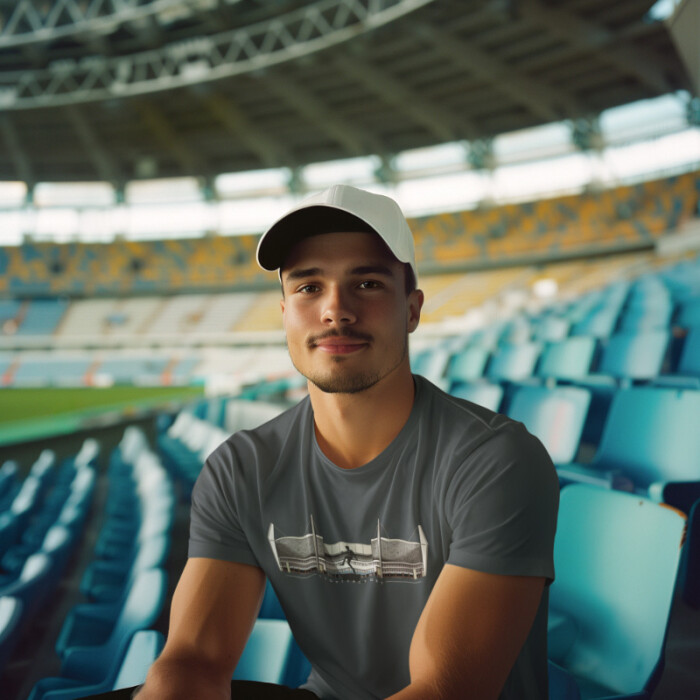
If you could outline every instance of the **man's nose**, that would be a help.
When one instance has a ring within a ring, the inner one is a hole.
[[[327,290],[322,315],[322,321],[328,325],[335,324],[351,324],[356,322],[357,318],[349,296],[344,290],[339,287],[332,287]]]

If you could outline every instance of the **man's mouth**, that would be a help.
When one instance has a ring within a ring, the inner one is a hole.
[[[331,354],[351,354],[364,348],[368,345],[367,341],[343,336],[334,336],[321,339],[314,342],[313,346],[323,352]]]

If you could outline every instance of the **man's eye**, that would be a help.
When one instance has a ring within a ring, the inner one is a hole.
[[[300,287],[297,291],[304,294],[309,294],[315,292],[319,288],[315,285],[308,284],[301,287]]]
[[[376,281],[372,280],[367,280],[362,282],[361,282],[359,286],[363,289],[373,289],[380,288],[380,283]]]

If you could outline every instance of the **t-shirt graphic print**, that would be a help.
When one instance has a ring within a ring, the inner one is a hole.
[[[319,575],[338,582],[362,582],[396,580],[415,580],[425,577],[427,569],[427,557],[428,543],[420,524],[416,530],[417,536],[415,541],[389,538],[382,535],[381,521],[377,521],[377,535],[367,543],[350,543],[342,541],[326,543],[322,535],[317,532],[313,516],[310,516],[310,532],[299,536],[276,536],[275,526],[271,522],[268,532],[268,539],[279,570],[288,575]]]

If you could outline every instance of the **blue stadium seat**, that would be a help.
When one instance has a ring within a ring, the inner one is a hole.
[[[501,346],[494,351],[486,370],[486,376],[492,381],[515,382],[531,378],[534,374],[536,365],[542,350],[542,344],[534,342],[528,342],[515,345]]]
[[[144,683],[149,668],[162,651],[165,641],[163,634],[155,630],[140,630],[134,634],[111,690],[133,687]]]
[[[7,596],[19,599],[23,605],[23,622],[31,620],[46,601],[50,593],[54,589],[58,582],[54,577],[54,562],[51,556],[42,552],[38,552],[27,558],[17,578],[0,586],[0,596]]]
[[[692,328],[700,326],[700,296],[696,296],[685,300],[679,306],[676,321],[677,325],[686,328]]]
[[[284,684],[288,665],[294,640],[287,620],[258,618],[239,661],[233,674],[233,680],[245,680]]]
[[[686,512],[700,495],[700,473],[697,457],[700,452],[700,431],[697,426],[700,413],[700,391],[644,386],[618,390],[613,399],[601,440],[592,462],[587,465],[558,465],[559,477],[564,481],[582,481],[607,486],[634,489],[675,506]]]
[[[538,377],[546,380],[550,379],[557,380],[579,380],[584,378],[590,373],[595,357],[598,341],[595,337],[581,335],[556,342],[548,343],[543,350],[536,373]]]
[[[687,377],[700,378],[700,325],[689,330],[684,342],[677,370],[678,375]]]
[[[658,680],[677,572],[685,520],[678,512],[634,495],[583,485],[570,485],[562,490],[554,554],[556,577],[550,589],[551,626],[555,628],[563,622],[569,634],[559,634],[553,629],[549,639],[549,658],[574,676],[584,699],[633,696],[649,698]]]
[[[268,578],[265,591],[258,617],[265,619],[287,619],[278,598]]]
[[[20,599],[9,596],[0,596],[0,677],[11,656],[18,641],[21,631],[23,605]]]
[[[549,700],[580,700],[580,692],[573,675],[550,660],[548,664],[549,696]]]
[[[464,399],[485,407],[495,412],[499,411],[504,395],[504,389],[501,385],[482,381],[471,383],[458,382],[453,384],[450,390],[450,394],[458,398]]]
[[[30,700],[74,700],[115,690],[134,687],[143,683],[148,670],[162,650],[165,640],[160,632],[153,630],[140,630],[134,633],[122,655],[117,654],[109,663],[104,678],[96,682],[87,682],[77,678],[63,677],[49,677],[39,680],[35,685],[30,696]]]
[[[90,600],[102,602],[114,601],[123,595],[124,591],[136,575],[143,570],[164,566],[170,549],[170,538],[168,534],[161,533],[148,538],[138,544],[135,556],[129,551],[124,559],[110,560],[94,559],[88,566],[84,574],[81,584],[81,590]]]
[[[482,378],[484,373],[489,356],[489,351],[484,348],[476,346],[472,346],[459,351],[453,354],[450,359],[446,371],[446,375],[450,382],[450,393],[457,383],[468,383],[473,382]]]
[[[62,658],[61,676],[92,683],[100,682],[105,679],[114,658],[122,659],[132,635],[139,630],[149,628],[156,620],[163,608],[167,591],[167,576],[163,569],[154,568],[142,572],[136,577],[125,598],[120,603],[114,616],[115,606],[111,604],[89,604],[76,606],[66,620],[65,634],[63,628],[57,642],[57,652]]]
[[[679,586],[683,600],[693,608],[700,608],[700,499],[690,509],[679,578]]]
[[[590,391],[576,387],[556,387],[550,388],[534,386],[524,386],[515,389],[509,405],[507,413],[512,418],[523,423],[529,431],[541,440],[555,464],[572,462],[576,455],[591,400]]]
[[[603,348],[598,371],[605,375],[609,375],[618,379],[635,380],[650,380],[656,377],[661,373],[671,337],[669,329],[630,333],[620,333],[611,336]]]

